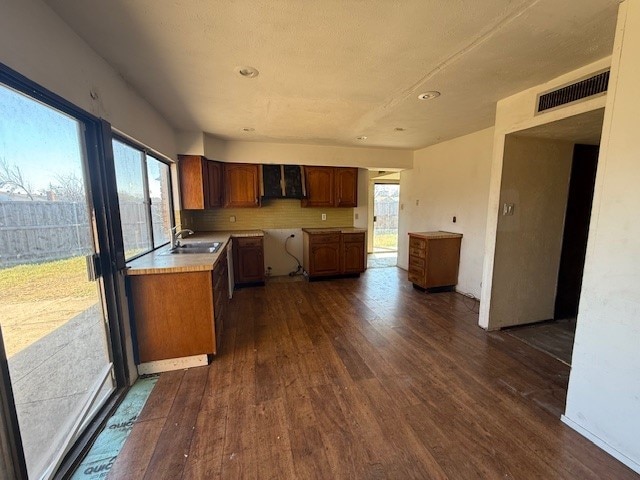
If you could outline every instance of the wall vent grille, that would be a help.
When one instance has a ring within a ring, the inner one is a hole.
[[[537,112],[541,112],[582,99],[595,95],[607,92],[610,70],[605,71],[583,80],[547,93],[540,95],[538,99],[538,107]]]

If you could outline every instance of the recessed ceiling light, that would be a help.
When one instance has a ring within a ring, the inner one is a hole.
[[[247,127],[243,128],[243,131],[247,132],[251,132],[255,131],[255,129],[250,127]]]
[[[428,100],[433,99],[438,97],[442,94],[441,93],[437,91],[429,91],[418,95],[418,99],[423,100]]]
[[[250,66],[246,66],[244,67],[240,67],[238,71],[239,74],[247,78],[253,78],[259,75],[259,71],[255,68]]]
[[[365,136],[359,136],[355,138],[358,140],[363,141],[367,139],[369,137]]]
[[[401,127],[397,127],[393,130],[400,132],[405,131],[405,128]]]

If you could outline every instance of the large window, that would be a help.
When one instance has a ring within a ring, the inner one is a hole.
[[[119,139],[113,139],[113,147],[118,194],[126,260],[131,259],[169,242],[171,229],[173,225],[173,211],[171,197],[171,177],[169,164],[158,156],[148,152],[143,148]]]
[[[117,342],[119,329],[114,264],[116,247],[110,239],[118,236],[118,225],[108,226],[104,216],[110,200],[101,194],[110,190],[101,173],[110,166],[107,158],[98,152],[98,135],[108,128],[98,120],[16,76],[0,65],[0,369],[0,397],[3,413],[12,425],[10,430],[15,448],[12,478],[50,478],[73,448],[90,434],[96,417],[106,414],[126,383],[121,347]]]

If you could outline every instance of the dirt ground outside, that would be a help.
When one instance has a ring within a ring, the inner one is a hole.
[[[15,266],[0,270],[0,321],[7,357],[9,358],[61,326],[74,317],[99,302],[98,287],[96,282],[88,282],[84,257],[75,258],[37,264]]]

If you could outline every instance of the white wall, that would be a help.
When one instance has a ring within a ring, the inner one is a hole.
[[[39,0],[0,0],[0,61],[30,79],[89,112],[110,122],[114,128],[171,158],[175,158],[176,151],[174,131],[167,121],[123,80],[121,76],[79,37],[47,6]],[[97,94],[98,99],[91,98],[90,92]]]
[[[505,140],[507,135],[581,114],[604,108],[607,96],[598,96],[536,115],[535,110],[536,99],[539,93],[551,90],[586,77],[610,66],[612,58],[608,57],[580,68],[542,84],[501,100],[497,104],[495,130],[491,168],[487,214],[486,232],[482,280],[483,287],[481,297],[479,320],[480,326],[487,329],[495,329],[490,320],[493,285],[493,277],[497,231],[499,214]]]
[[[358,173],[358,186],[357,184],[358,191],[357,202],[358,206],[354,210],[354,219],[353,226],[359,228],[368,228],[368,218],[369,206],[368,208],[369,171],[360,167]]]
[[[367,168],[378,170],[411,168],[413,154],[411,150],[379,148],[352,147],[283,143],[236,141],[227,141],[206,134],[204,147],[206,158],[229,162],[248,163],[344,166]]]
[[[573,154],[573,142],[520,137],[508,135],[505,143],[500,204],[514,204],[513,215],[499,216],[497,234],[490,323],[494,328],[530,323],[553,318],[564,227],[564,222]]]
[[[490,128],[416,151],[414,155],[413,169],[401,172],[400,189],[400,207],[398,253],[398,265],[406,270],[408,259],[408,232],[440,230],[463,233],[458,283],[457,290],[480,297],[488,195],[494,131]],[[456,215],[456,224],[451,220]]]
[[[565,417],[565,421],[640,473],[640,223],[637,216],[640,203],[640,144],[638,140],[638,120],[640,113],[640,0],[627,0],[621,6],[609,88],[589,236]]]

